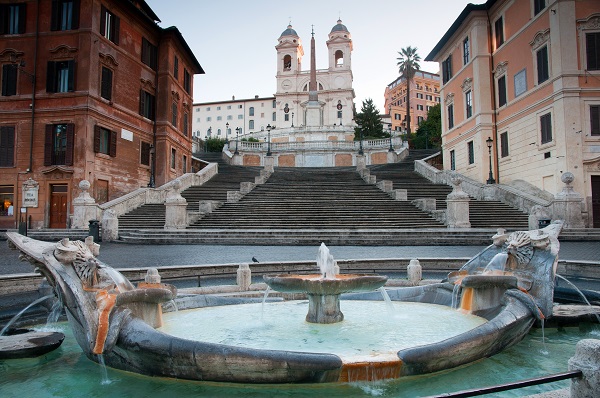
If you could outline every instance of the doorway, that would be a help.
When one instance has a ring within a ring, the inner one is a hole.
[[[593,221],[593,228],[600,228],[600,176],[591,176],[592,205]]]
[[[49,228],[67,228],[68,204],[68,185],[64,184],[50,185],[51,196],[50,201],[50,217]]]

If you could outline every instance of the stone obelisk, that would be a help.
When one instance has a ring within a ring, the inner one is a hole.
[[[315,48],[314,29],[313,27],[311,42],[311,58],[310,71],[309,94],[309,100],[306,106],[306,126],[322,126],[321,106],[318,100],[316,73],[316,55]]]

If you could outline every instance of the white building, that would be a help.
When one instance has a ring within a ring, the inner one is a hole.
[[[200,103],[193,105],[193,115],[192,126],[193,136],[203,139],[212,138],[235,138],[237,133],[242,137],[246,137],[253,132],[264,131],[268,124],[275,125],[276,120],[275,97],[259,97],[258,95],[251,99],[242,99],[236,100],[234,96],[231,100],[223,101]]]

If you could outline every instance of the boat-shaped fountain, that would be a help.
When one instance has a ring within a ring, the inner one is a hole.
[[[410,302],[442,309],[459,317],[463,316],[474,320],[470,325],[425,342],[395,344],[393,335],[382,356],[367,350],[361,356],[347,355],[313,346],[303,349],[291,349],[246,346],[242,343],[228,344],[178,337],[169,332],[169,323],[178,322],[176,316],[164,323],[160,303],[175,299],[176,289],[163,283],[151,271],[146,281],[136,287],[115,270],[97,260],[99,247],[90,240],[83,242],[64,239],[58,243],[40,242],[15,233],[7,233],[9,240],[47,279],[64,303],[68,319],[77,342],[89,359],[103,362],[108,366],[147,375],[200,380],[258,383],[338,382],[400,377],[434,372],[468,363],[494,354],[520,341],[527,333],[536,320],[551,316],[553,283],[558,258],[560,223],[555,223],[543,229],[495,235],[492,244],[464,265],[459,271],[450,273],[447,281],[431,285],[386,289],[394,305]],[[302,291],[309,296],[307,323],[300,319],[294,322],[308,324],[312,328],[329,328],[353,323],[352,315],[343,316],[340,306],[352,306],[358,299],[368,306],[377,301],[382,301],[381,292],[373,291],[385,283],[386,277],[371,275],[339,275],[335,270],[333,258],[323,248],[318,257],[327,263],[328,269],[322,275],[303,276],[278,275],[265,277],[273,289],[283,292]],[[400,322],[393,315],[387,316],[392,325],[411,324],[411,317],[432,318],[432,326],[419,326],[418,334],[440,328],[442,322],[434,316],[417,315],[410,308],[405,311]],[[185,323],[184,329],[203,329],[218,322],[210,319],[198,324]],[[378,331],[363,329],[364,340],[378,340]],[[219,307],[219,316],[226,318],[234,305]],[[293,304],[305,308],[305,300]],[[372,312],[384,311],[374,305]],[[293,321],[277,321],[285,326]],[[311,333],[320,333],[318,329],[311,329]]]

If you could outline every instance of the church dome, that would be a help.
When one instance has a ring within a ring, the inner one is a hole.
[[[343,25],[341,19],[338,19],[337,23],[332,29],[330,33],[339,32],[349,32],[345,25]]]
[[[298,36],[297,32],[293,29],[291,24],[289,25],[288,25],[286,30],[285,30],[281,33],[280,37],[285,36]]]

